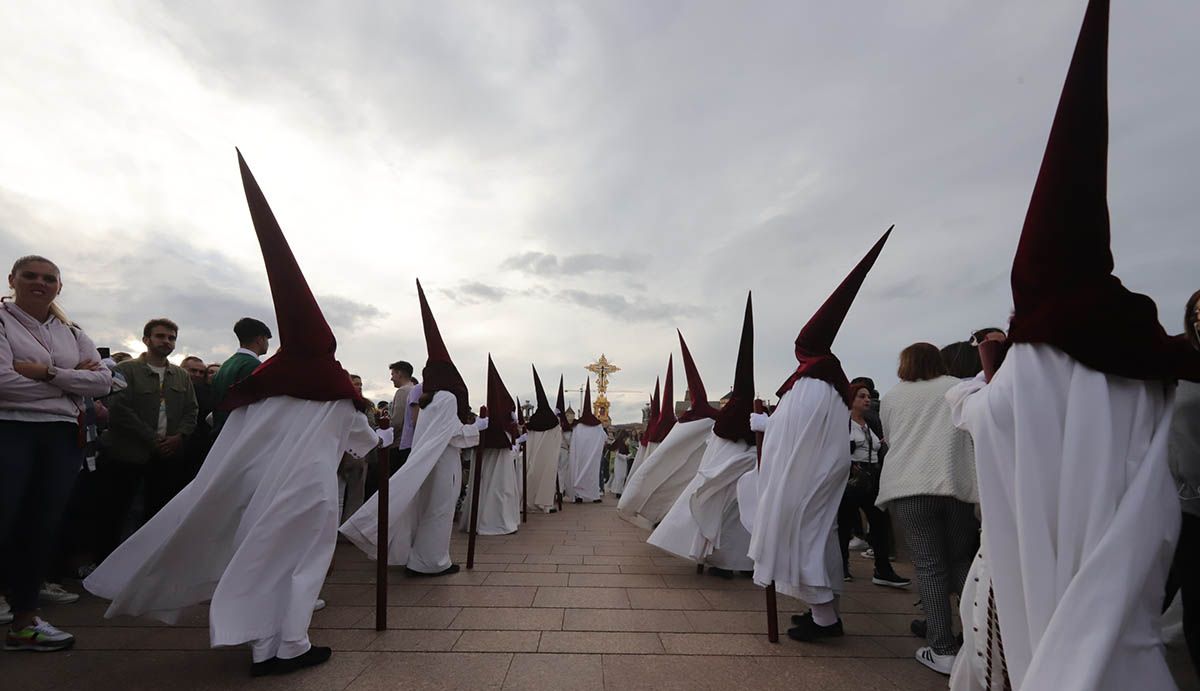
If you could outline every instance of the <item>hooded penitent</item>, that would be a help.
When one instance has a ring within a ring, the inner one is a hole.
[[[592,407],[590,392],[590,377],[586,384],[584,401],[583,404],[583,409],[579,417],[576,421],[575,425],[597,426],[602,424],[600,420],[595,417]]]
[[[679,422],[687,422],[705,418],[716,419],[718,411],[710,405],[707,399],[707,393],[697,368],[681,332],[677,330],[678,337],[680,343],[688,388],[689,409],[679,418]]]
[[[601,499],[600,476],[600,465],[607,440],[607,433],[599,420],[595,416],[592,410],[589,379],[586,386],[582,411],[572,430],[568,458],[568,464],[571,483],[568,494],[571,498],[586,501],[595,501]]]
[[[650,399],[650,404],[646,428],[643,433],[640,440],[640,445],[643,447],[647,446],[653,434],[658,420],[660,410],[660,380],[656,377],[654,392]]]
[[[1011,274],[1014,310],[1009,337],[1013,343],[1044,343],[1054,346],[1090,368],[1110,374],[1142,380],[1200,379],[1200,358],[1184,339],[1168,337],[1158,320],[1155,304],[1149,297],[1128,290],[1113,273],[1114,262],[1110,247],[1110,222],[1107,204],[1107,159],[1108,135],[1107,72],[1108,2],[1093,2],[1090,6],[1063,89],[1022,230]]]
[[[232,387],[221,404],[222,410],[231,410],[273,396],[288,396],[308,400],[324,401],[359,398],[346,372],[335,358],[336,340],[321,311],[264,195],[239,150],[238,161],[244,189],[252,220],[262,253],[274,304],[280,343],[278,351],[261,365],[248,377]]]
[[[807,377],[825,381],[835,388],[849,407],[849,383],[840,362],[832,352],[832,344],[866,276],[874,264],[891,232],[890,227],[820,307],[800,332],[795,342],[795,355],[799,364],[795,371],[777,392],[777,396],[782,397],[799,379]]]
[[[663,441],[676,423],[673,395],[673,354],[669,357],[666,375],[664,380],[662,401],[657,418],[654,423],[653,433],[649,439],[650,443],[659,443]]]
[[[719,437],[729,440],[740,440],[753,444],[756,438],[749,425],[749,416],[753,409],[754,392],[753,351],[754,338],[753,333],[752,296],[748,293],[736,366],[732,395],[718,413],[713,431]]]
[[[561,428],[564,432],[570,430],[571,426],[567,419],[565,414],[567,409],[565,399],[564,381],[562,375],[560,375],[560,381],[557,394],[556,403],[557,416]]]
[[[449,354],[418,278],[416,282],[427,349],[428,358],[423,374],[423,396],[430,397],[438,391],[446,391],[456,396],[458,417],[464,424],[469,420],[470,410],[469,396],[466,385]]]
[[[515,411],[515,406],[512,398],[505,386],[489,353],[488,360],[487,405],[489,420],[489,425],[481,435],[482,444],[486,449],[507,449],[511,450],[513,425],[512,418]]]
[[[520,521],[520,478],[512,445],[515,429],[513,421],[514,404],[489,354],[488,360],[487,413],[489,424],[481,435],[481,444],[484,449],[479,476],[479,514],[477,529],[479,535],[498,535],[514,533],[518,528]],[[459,529],[469,531],[471,520],[470,502],[465,502]],[[468,484],[467,497],[473,497],[474,469],[479,466],[472,464],[472,476]]]
[[[532,367],[537,404],[535,411],[528,420],[528,429],[532,431],[547,431],[560,424],[559,420],[549,402],[535,367]]]

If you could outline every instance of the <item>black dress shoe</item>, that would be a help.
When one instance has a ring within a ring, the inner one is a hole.
[[[789,638],[803,642],[810,642],[826,638],[840,637],[844,636],[843,624],[840,618],[833,624],[828,626],[823,626],[816,624],[810,612],[803,615],[793,615],[792,622],[797,625],[786,632]]]
[[[578,504],[582,504],[583,502],[583,500],[581,498],[577,497],[574,499],[574,503]]]
[[[592,503],[602,503],[602,499],[595,499],[597,500],[593,500]]]
[[[251,671],[250,673],[252,677],[259,677],[273,674],[278,658],[271,658],[264,661],[252,663]]]
[[[419,572],[408,567],[405,567],[405,572],[408,577],[435,577],[454,574],[460,571],[460,566],[457,564],[453,564],[440,572],[434,573]]]
[[[286,659],[274,658],[275,665],[271,673],[278,675],[291,673],[309,667],[319,665],[329,660],[332,652],[330,647],[318,646],[313,646],[303,654],[294,658]]]
[[[707,570],[710,575],[722,578],[728,580],[734,579],[734,573],[729,570],[717,567],[709,566]]]

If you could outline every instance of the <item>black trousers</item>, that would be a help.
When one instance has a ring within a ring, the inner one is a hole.
[[[875,569],[882,574],[891,573],[892,568],[888,559],[891,533],[890,517],[874,505],[878,493],[866,491],[859,488],[847,486],[838,510],[838,532],[844,570],[849,575],[849,545],[856,526],[861,526],[859,515],[860,511],[866,515],[870,527],[866,538],[874,553]]]
[[[1183,607],[1183,628],[1190,657],[1196,671],[1200,675],[1200,517],[1187,513],[1183,513],[1181,530],[1168,579],[1164,610],[1178,591],[1181,595]]]
[[[146,463],[128,463],[109,458],[97,472],[98,498],[101,514],[99,518],[97,561],[101,561],[120,545],[124,537],[148,521],[185,486],[190,466],[182,452],[167,458],[153,458]],[[135,502],[140,497],[142,501],[140,511],[134,511]]]

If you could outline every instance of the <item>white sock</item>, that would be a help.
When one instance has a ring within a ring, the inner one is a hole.
[[[810,607],[814,623],[820,626],[830,626],[834,624],[838,621],[838,617],[835,604],[832,600],[831,602],[819,604],[811,604]]]

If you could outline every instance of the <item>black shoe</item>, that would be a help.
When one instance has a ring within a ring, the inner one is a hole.
[[[927,620],[915,619],[910,624],[910,632],[915,636],[924,640],[927,636]]]
[[[294,658],[286,659],[274,658],[274,667],[271,673],[277,675],[286,674],[321,664],[329,660],[332,652],[330,647],[318,646],[313,646],[303,654]]]
[[[584,501],[580,498],[576,497],[574,500],[574,503],[578,504],[582,504],[583,502]]]
[[[812,619],[811,612],[804,615],[793,615],[792,620],[796,626],[787,632],[789,638],[803,642],[810,642],[826,638],[840,637],[844,636],[843,624],[840,618],[833,624],[828,626],[820,626]]]
[[[441,572],[431,573],[420,572],[407,567],[405,567],[405,572],[408,577],[435,577],[453,574],[459,572],[460,568],[459,564],[453,564]]]
[[[872,580],[873,584],[881,586],[897,588],[905,588],[911,584],[910,580],[901,577],[893,571],[882,573],[878,570],[875,570]]]
[[[273,674],[277,663],[279,659],[274,657],[264,661],[252,663],[251,671],[250,673],[252,677],[259,677]]]
[[[551,508],[548,513],[550,514],[554,514],[557,513],[557,509],[553,508]]]
[[[709,575],[719,577],[728,580],[732,580],[734,577],[734,573],[729,570],[713,566],[709,566],[707,570]]]
[[[602,503],[602,499],[595,499],[597,500],[593,500],[592,503]]]

